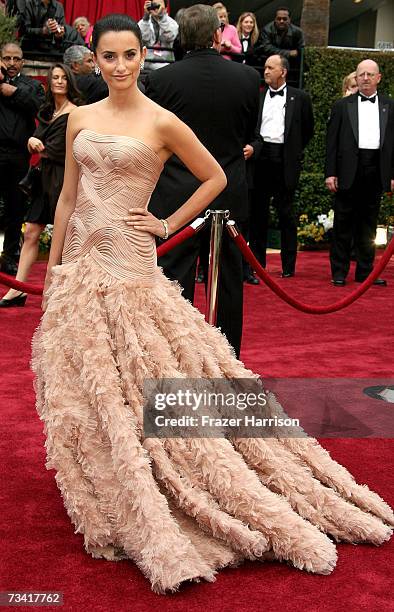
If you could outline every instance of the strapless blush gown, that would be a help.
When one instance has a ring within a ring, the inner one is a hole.
[[[331,572],[336,562],[336,548],[333,541],[381,543],[390,537],[394,519],[391,509],[377,494],[357,484],[347,470],[334,461],[315,439],[305,437],[280,439],[144,439],[142,432],[142,391],[145,378],[200,377],[246,378],[255,376],[238,361],[224,336],[182,297],[178,285],[169,281],[157,267],[154,237],[126,226],[122,219],[130,207],[146,207],[163,167],[158,155],[144,143],[131,137],[103,135],[83,129],[74,140],[74,155],[81,169],[76,208],[70,219],[65,242],[62,264],[54,268],[47,309],[33,340],[33,369],[36,375],[37,409],[46,429],[47,469],[56,469],[56,480],[71,520],[84,538],[85,548],[93,557],[111,560],[130,559],[137,564],[157,592],[175,591],[183,581],[204,579],[212,582],[218,569],[240,563],[243,559],[288,561],[300,569],[323,574]],[[281,407],[272,398],[269,408],[273,414],[281,414]]]

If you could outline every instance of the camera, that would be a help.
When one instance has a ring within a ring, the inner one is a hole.
[[[150,11],[158,9],[162,6],[161,5],[157,3],[153,2],[151,2],[149,6],[148,4],[147,10]]]

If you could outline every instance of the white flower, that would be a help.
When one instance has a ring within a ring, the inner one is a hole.
[[[333,217],[334,211],[330,210],[328,215],[324,214],[318,215],[317,220],[318,218],[318,223],[322,225],[324,229],[325,233],[326,232],[331,229],[332,229],[333,225]]]
[[[47,224],[45,229],[44,231],[51,237],[52,237],[53,229],[53,224]]]

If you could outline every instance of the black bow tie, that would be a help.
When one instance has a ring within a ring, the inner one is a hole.
[[[375,103],[377,95],[376,97],[376,95],[372,97],[369,98],[360,94],[361,102],[370,101],[371,103]]]
[[[272,98],[277,95],[284,96],[284,92],[285,88],[282,89],[278,91],[274,91],[270,89],[270,97]]]

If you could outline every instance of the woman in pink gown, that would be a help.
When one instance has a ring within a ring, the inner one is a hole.
[[[47,274],[44,313],[33,343],[33,368],[36,375],[37,410],[46,427],[47,469],[56,469],[56,480],[69,515],[92,557],[111,560],[130,559],[138,565],[157,592],[175,591],[184,580],[213,580],[218,569],[249,559],[286,561],[306,571],[327,574],[335,567],[337,552],[333,541],[382,543],[390,537],[394,522],[392,510],[378,495],[361,485],[311,437],[234,438],[149,438],[143,436],[143,385],[146,378],[257,378],[238,361],[222,333],[205,323],[201,314],[182,298],[179,287],[165,278],[156,265],[155,238],[178,230],[208,205],[225,186],[225,174],[191,131],[174,116],[145,97],[136,86],[144,53],[137,24],[125,15],[109,15],[97,23],[92,36],[96,59],[109,88],[109,98],[74,111],[68,122],[65,180],[57,207],[52,246]],[[166,221],[157,220],[146,209],[164,162],[175,152],[202,183],[190,199]],[[270,398],[270,414],[283,414],[279,405]]]

